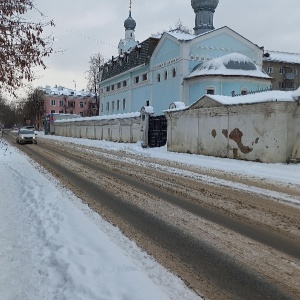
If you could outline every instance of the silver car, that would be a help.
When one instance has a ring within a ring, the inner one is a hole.
[[[16,142],[20,144],[31,143],[37,144],[37,137],[34,131],[33,130],[25,129],[20,129],[17,134],[16,141]]]

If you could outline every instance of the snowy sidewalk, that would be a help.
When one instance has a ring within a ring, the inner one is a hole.
[[[0,294],[2,300],[78,299],[87,300],[92,299],[129,300],[201,299],[186,288],[182,281],[164,269],[132,242],[123,236],[118,229],[110,225],[87,207],[69,191],[61,187],[58,182],[36,164],[15,149],[0,140],[0,182],[1,186],[0,207]]]

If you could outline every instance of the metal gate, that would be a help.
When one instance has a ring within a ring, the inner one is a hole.
[[[167,138],[167,121],[166,117],[162,115],[163,116],[150,116],[149,119],[149,124],[148,143],[149,147],[158,147],[163,146],[166,144]]]

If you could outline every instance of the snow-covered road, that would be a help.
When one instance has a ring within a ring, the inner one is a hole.
[[[124,299],[137,300],[144,299],[201,299],[184,285],[182,281],[163,268],[131,241],[122,235],[118,229],[105,221],[85,205],[69,191],[65,189],[53,178],[39,166],[22,154],[15,148],[0,140],[0,180],[1,184],[0,209],[0,289],[1,299],[7,300],[74,299],[109,299],[113,300]]]
[[[42,168],[5,141],[0,140],[0,184],[1,188],[0,201],[0,298],[5,300],[78,299],[140,300],[165,299],[201,299],[184,285],[182,281],[155,262],[152,258],[138,248],[135,243],[123,236],[118,229],[105,221],[90,209]],[[226,172],[247,178],[257,178],[261,180],[295,188],[300,187],[300,165],[266,164],[167,152],[166,147],[151,149],[142,149],[139,144],[126,144],[52,136],[44,136],[40,133],[40,138],[44,139],[71,142],[78,145],[84,145],[128,152],[174,163],[191,165],[205,169]],[[298,197],[287,198],[279,193],[271,192],[271,197],[299,205]],[[251,187],[237,183],[235,188],[246,190]],[[164,166],[170,172],[180,172],[180,169]],[[253,193],[264,194],[264,190],[251,188]],[[183,177],[200,176],[184,172]],[[209,177],[204,177],[200,180],[209,181]],[[228,184],[219,179],[218,184]]]

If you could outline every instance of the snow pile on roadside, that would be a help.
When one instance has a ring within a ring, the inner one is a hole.
[[[283,163],[278,163],[272,164],[238,160],[233,159],[182,153],[171,152],[167,151],[167,147],[165,146],[158,148],[143,148],[140,143],[118,143],[101,140],[97,140],[48,135],[44,135],[42,131],[39,134],[39,138],[57,141],[89,146],[97,148],[101,148],[116,151],[126,151],[138,155],[142,155],[151,158],[159,159],[174,162],[174,164],[184,164],[210,170],[225,172],[240,175],[244,177],[252,177],[271,182],[288,185],[290,184],[300,186],[300,164],[292,164],[288,165]]]
[[[85,205],[69,191],[65,189],[45,171],[11,146],[0,140],[0,178],[1,186],[0,209],[0,263],[1,267],[0,278],[0,289],[1,299],[11,300],[16,299],[28,300],[53,299],[68,299],[72,300],[81,299],[114,299],[146,300],[158,299],[191,300],[200,298],[192,292],[176,277],[163,268],[132,242],[122,235],[119,230],[105,221]]]

